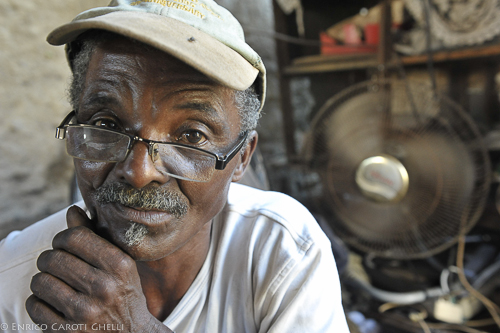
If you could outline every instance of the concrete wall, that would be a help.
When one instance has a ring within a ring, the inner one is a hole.
[[[66,65],[62,47],[52,47],[45,42],[46,35],[55,27],[72,19],[76,13],[94,6],[107,4],[108,0],[65,1],[43,0],[20,1],[16,0],[1,0],[0,5],[0,92],[0,115],[2,120],[0,127],[0,236],[12,229],[18,229],[67,205],[69,196],[68,184],[72,173],[71,160],[64,154],[64,144],[54,138],[54,129],[69,110],[65,95],[66,84],[68,80],[69,71]]]
[[[70,110],[66,97],[66,89],[70,72],[66,64],[63,48],[50,46],[45,41],[46,35],[54,28],[72,19],[77,13],[92,7],[108,5],[109,0],[31,0],[27,1],[11,0],[1,0],[0,5],[0,87],[0,203],[0,239],[12,230],[22,228],[68,205],[69,201],[69,185],[73,172],[71,159],[65,155],[64,142],[54,139],[54,129]],[[266,113],[263,123],[267,125],[262,128],[261,143],[265,155],[280,151],[280,115],[277,105],[276,65],[274,43],[272,39],[250,32],[247,40],[263,57],[270,72],[270,88]],[[217,2],[233,11],[245,27],[256,27],[260,29],[273,30],[272,0],[225,0]]]

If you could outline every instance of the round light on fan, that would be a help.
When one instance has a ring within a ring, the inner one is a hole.
[[[356,183],[363,194],[367,197],[376,201],[392,203],[398,202],[406,195],[409,184],[409,177],[406,169],[400,161],[392,156],[384,155],[370,157],[362,161],[357,169],[355,178]]]

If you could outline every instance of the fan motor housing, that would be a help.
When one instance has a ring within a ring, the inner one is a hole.
[[[397,159],[388,155],[380,155],[367,158],[363,160],[357,169],[355,179],[356,183],[363,194],[367,197],[378,202],[397,203],[405,196],[408,190],[409,182],[408,172],[402,163]]]

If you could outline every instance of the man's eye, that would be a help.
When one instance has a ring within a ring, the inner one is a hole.
[[[189,144],[200,144],[204,143],[207,139],[203,133],[199,131],[195,130],[191,130],[183,133],[180,139],[180,141],[182,141]]]
[[[117,123],[109,119],[100,119],[93,122],[93,125],[100,127],[104,127],[102,128],[117,130],[118,128],[118,127]]]

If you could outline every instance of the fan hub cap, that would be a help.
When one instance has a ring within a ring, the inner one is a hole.
[[[409,181],[407,170],[399,160],[389,155],[379,155],[370,157],[363,160],[357,169],[355,179],[357,185],[361,192],[368,198],[378,202],[395,203],[400,201],[406,194],[408,189]]]

